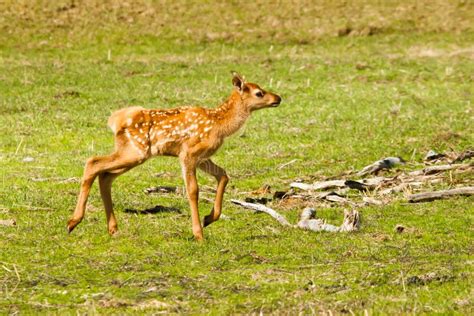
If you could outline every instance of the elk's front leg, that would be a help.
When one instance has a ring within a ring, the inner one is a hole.
[[[201,223],[199,217],[198,205],[199,191],[196,175],[196,161],[193,159],[188,157],[184,157],[179,160],[181,160],[181,164],[183,175],[184,180],[186,185],[186,190],[188,198],[191,211],[192,226],[193,234],[196,240],[200,241],[203,240],[203,236]]]
[[[229,180],[229,178],[226,173],[225,170],[214,163],[210,159],[203,162],[198,167],[205,172],[215,177],[218,182],[214,204],[214,206],[209,215],[205,216],[204,221],[204,227],[208,226],[213,222],[218,220],[221,214],[223,198],[226,186]]]

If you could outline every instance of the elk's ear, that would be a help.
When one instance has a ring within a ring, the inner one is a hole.
[[[234,88],[241,94],[242,94],[244,90],[245,82],[243,78],[237,72],[233,71],[232,72],[231,71],[232,75],[233,76],[232,81]]]

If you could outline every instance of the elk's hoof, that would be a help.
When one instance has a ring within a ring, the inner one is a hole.
[[[81,220],[70,219],[67,224],[67,227],[68,233],[71,233],[74,229],[81,221]]]
[[[198,231],[200,232],[193,232],[194,238],[196,241],[201,242],[205,239],[204,238],[202,231]]]
[[[208,215],[204,217],[203,226],[204,227],[208,226],[209,225],[213,222],[213,220],[212,216]]]
[[[109,226],[108,231],[109,235],[113,236],[114,235],[117,233],[118,229],[119,228],[115,225],[110,227]]]

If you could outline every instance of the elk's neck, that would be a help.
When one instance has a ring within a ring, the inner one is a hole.
[[[234,91],[229,98],[220,105],[215,111],[219,124],[219,135],[224,138],[229,136],[233,134],[239,130],[243,126],[250,115],[250,112],[246,109],[238,92]]]

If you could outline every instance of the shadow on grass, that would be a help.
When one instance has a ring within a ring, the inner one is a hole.
[[[159,205],[157,205],[151,208],[141,210],[133,209],[125,209],[124,211],[125,213],[140,214],[149,214],[166,213],[171,212],[182,213],[181,209],[180,209],[176,207],[171,207]]]

